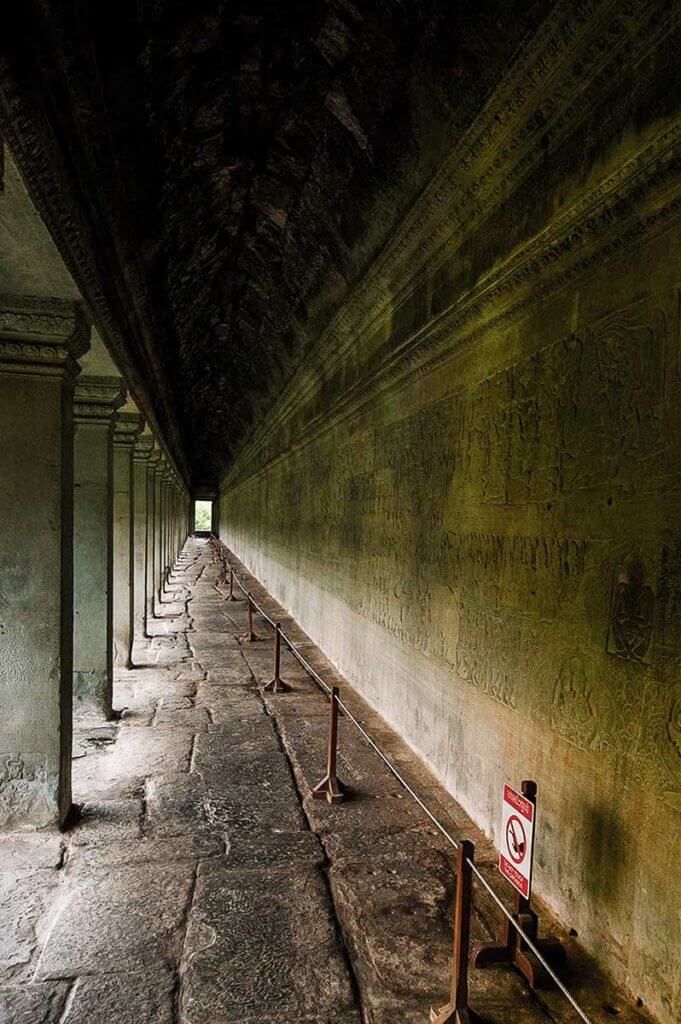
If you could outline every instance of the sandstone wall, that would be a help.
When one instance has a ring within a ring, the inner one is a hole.
[[[221,484],[220,536],[294,615],[359,690],[399,729],[479,823],[497,838],[501,782],[536,778],[541,796],[535,886],[620,980],[667,1022],[681,1016],[681,982],[678,971],[681,918],[681,525],[678,514],[681,458],[681,201],[681,124],[678,118],[678,5],[559,4],[404,221],[403,226],[352,293]]]

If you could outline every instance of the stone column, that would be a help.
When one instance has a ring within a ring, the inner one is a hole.
[[[73,383],[78,370],[76,360],[89,346],[89,327],[81,304],[57,299],[0,297],[0,473],[3,507],[0,540],[0,826],[63,824],[71,807],[71,741],[73,646]]]
[[[167,585],[169,569],[170,529],[170,517],[171,487],[172,471],[167,465],[162,485],[163,489],[163,525],[162,548],[162,560],[161,564],[162,574],[162,581],[161,590],[162,594],[167,592]]]
[[[177,546],[178,550],[178,557],[182,550],[186,537],[186,517],[184,513],[184,493],[182,484],[181,483],[178,493],[178,542]]]
[[[167,565],[166,552],[167,530],[168,500],[168,487],[167,482],[168,468],[166,463],[161,480],[161,514],[160,559],[159,565],[160,573],[159,594],[161,599],[165,591],[166,569]]]
[[[154,581],[153,590],[154,614],[161,614],[160,602],[162,571],[161,565],[162,557],[162,538],[163,498],[162,483],[165,472],[165,459],[162,453],[155,467],[154,478],[155,512],[154,523],[154,565],[153,569]]]
[[[171,563],[171,541],[172,519],[172,499],[173,477],[172,470],[169,470],[165,480],[166,497],[165,536],[164,571],[164,579],[167,586]]]
[[[131,653],[133,630],[133,570],[134,548],[133,513],[134,491],[133,462],[133,450],[136,439],[143,428],[143,422],[139,414],[134,412],[120,412],[116,419],[113,439],[114,483],[114,612],[113,638],[114,665],[131,667]]]
[[[113,669],[113,466],[112,440],[115,411],[124,402],[125,392],[121,379],[114,377],[82,377],[77,381],[75,394],[74,485],[74,698],[77,703],[90,705],[109,719],[112,715]]]
[[[133,485],[134,521],[133,556],[133,631],[132,644],[137,639],[141,639],[145,636],[147,565],[147,537],[148,503],[147,480],[148,465],[154,446],[154,440],[152,434],[144,434],[137,439],[133,452],[133,468],[134,478]]]
[[[167,574],[167,580],[169,580],[171,570],[174,563],[173,551],[174,509],[175,483],[174,475],[171,474],[168,485],[168,524],[167,547],[167,563],[168,567]]]
[[[149,635],[149,621],[153,618],[155,606],[154,600],[155,586],[155,533],[157,512],[156,503],[156,472],[161,456],[160,450],[155,442],[146,465],[147,516],[146,539],[146,578],[145,589],[146,611],[146,634]]]
[[[172,495],[172,512],[171,535],[171,554],[170,561],[171,567],[174,566],[178,555],[178,490],[179,486],[176,478],[173,482]]]

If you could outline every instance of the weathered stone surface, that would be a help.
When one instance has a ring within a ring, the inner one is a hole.
[[[200,868],[186,939],[187,960],[183,975],[182,1013],[187,1024],[211,1024],[219,1017],[226,1022],[268,1019],[286,1021],[325,1019],[350,1009],[353,1004],[352,986],[338,942],[325,882],[318,871],[297,869],[272,874],[268,871],[239,874],[209,863]]]
[[[138,840],[122,840],[110,845],[75,847],[69,851],[66,864],[68,873],[83,874],[96,869],[118,869],[123,866],[147,864],[172,864],[177,861],[189,861],[195,863],[202,859],[225,856],[225,839],[217,834],[194,833],[160,838],[145,838]]]
[[[178,726],[173,728],[123,730],[112,753],[106,762],[106,770],[112,781],[122,782],[126,777],[130,779],[146,777],[150,775],[178,771],[188,771],[194,738],[194,734],[191,728]]]
[[[205,729],[211,722],[210,714],[206,708],[193,706],[183,707],[167,707],[162,700],[153,718],[153,726],[161,728],[177,725],[197,731]]]
[[[362,850],[357,861],[332,867],[330,878],[336,908],[352,953],[353,964],[358,977],[364,1005],[371,1020],[386,1021],[398,1018],[406,1009],[418,1013],[430,1001],[432,1005],[442,1005],[446,1000],[451,964],[451,948],[447,942],[448,925],[451,918],[452,867],[441,854],[422,850],[417,858],[374,860],[370,853]],[[394,837],[394,850],[399,849],[399,837]]]
[[[156,969],[161,965],[177,963],[181,952],[185,919],[194,881],[191,865],[180,863],[175,866],[161,865],[122,866],[112,873],[105,870],[86,875],[79,883],[77,875],[61,898],[59,911],[36,968],[36,981],[82,974],[105,975]]]
[[[276,822],[276,826],[284,831],[292,831],[308,828],[298,799],[293,787],[279,788],[269,783],[268,779],[264,778],[253,785],[244,785],[236,787],[224,795],[218,795],[215,791],[206,800],[206,812],[210,826],[213,831],[226,832],[229,837],[235,829],[257,830],[263,821]]]
[[[80,820],[70,832],[70,840],[73,845],[89,845],[112,844],[122,839],[136,838],[140,836],[143,810],[141,800],[113,800],[82,804]]]
[[[62,1024],[62,1010],[66,1000],[69,987],[67,983],[57,984],[27,984],[20,987],[0,987],[0,1024]]]
[[[205,832],[210,831],[205,809],[206,789],[203,779],[197,774],[176,773],[156,776],[148,783],[146,791],[147,819],[147,832],[151,837],[172,836]]]
[[[226,691],[224,687],[201,686],[197,698],[197,706],[205,707],[209,714],[211,723],[207,731],[214,731],[215,727],[231,726],[231,733],[237,737],[247,736],[253,731],[259,729],[258,725],[251,725],[252,721],[264,716],[265,708],[255,688],[239,688],[233,687]],[[225,730],[224,736],[228,735],[230,730]]]
[[[37,869],[56,869],[61,864],[66,841],[62,835],[53,833],[10,833],[2,836],[1,849],[1,871],[10,875],[30,874]]]
[[[141,973],[123,973],[110,977],[82,978],[77,982],[73,999],[63,1024],[175,1024],[174,1002],[175,977],[170,971],[161,973],[154,969]]]
[[[0,978],[15,983],[25,980],[29,977],[41,940],[41,929],[45,927],[49,913],[54,905],[58,895],[59,873],[53,870],[42,870],[28,874],[21,872],[0,872]]]
[[[247,728],[236,733],[220,730],[207,733],[205,745],[197,738],[194,760],[195,770],[201,774],[213,793],[217,779],[221,785],[231,788],[246,785],[252,788],[261,787],[289,792],[295,792],[290,766],[281,751],[277,737],[272,728],[271,720],[264,715],[246,724]],[[253,728],[253,724],[263,721],[263,727]]]
[[[258,870],[268,870],[282,867],[323,865],[326,855],[319,838],[309,830],[285,831],[277,824],[268,829],[263,822],[259,828],[252,830],[241,828],[232,829],[227,837],[226,866],[231,869]]]

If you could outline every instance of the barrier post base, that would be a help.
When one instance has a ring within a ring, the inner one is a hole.
[[[502,963],[513,963],[524,977],[532,989],[546,988],[552,984],[550,977],[541,963],[520,935],[507,921],[499,930],[497,942],[484,943],[474,948],[472,956],[472,965],[477,968]],[[537,939],[538,921],[536,913],[530,910],[523,913],[517,913],[512,916],[526,933],[549,964],[558,967],[565,963],[567,956],[565,948],[560,941],[552,938]]]
[[[343,802],[348,796],[348,791],[344,785],[340,782],[336,776],[327,776],[311,790],[311,795],[313,799],[326,800],[332,804]]]
[[[280,678],[275,677],[263,686],[263,692],[282,693],[291,692],[292,687]]]
[[[336,774],[337,756],[337,746],[338,732],[339,690],[338,686],[332,686],[329,696],[329,723],[326,774],[320,783],[309,791],[313,799],[325,799],[332,804],[343,802],[350,793],[338,779]]]
[[[263,638],[259,636],[253,631],[249,631],[239,637],[239,641],[243,643],[253,643],[261,641]]]
[[[249,643],[257,642],[263,639],[254,632],[253,621],[253,602],[250,594],[247,595],[248,605],[248,623],[246,633],[239,637],[240,642]]]
[[[263,692],[283,693],[291,691],[291,686],[281,679],[281,626],[279,622],[274,623],[274,667],[273,678],[263,688]]]
[[[469,1008],[464,1008],[458,1009],[449,1004],[437,1011],[431,1008],[430,1020],[432,1024],[482,1024],[483,1019],[477,1014]]]
[[[235,596],[234,591],[234,571],[230,567],[229,588],[229,592],[226,601],[231,602],[236,602],[241,600]],[[225,578],[226,576],[226,570],[225,572]],[[226,583],[226,577],[225,580]]]

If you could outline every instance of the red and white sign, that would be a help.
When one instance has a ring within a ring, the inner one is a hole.
[[[529,898],[531,885],[535,812],[535,804],[506,784],[503,791],[502,810],[502,828],[500,842],[499,871],[523,897]]]

